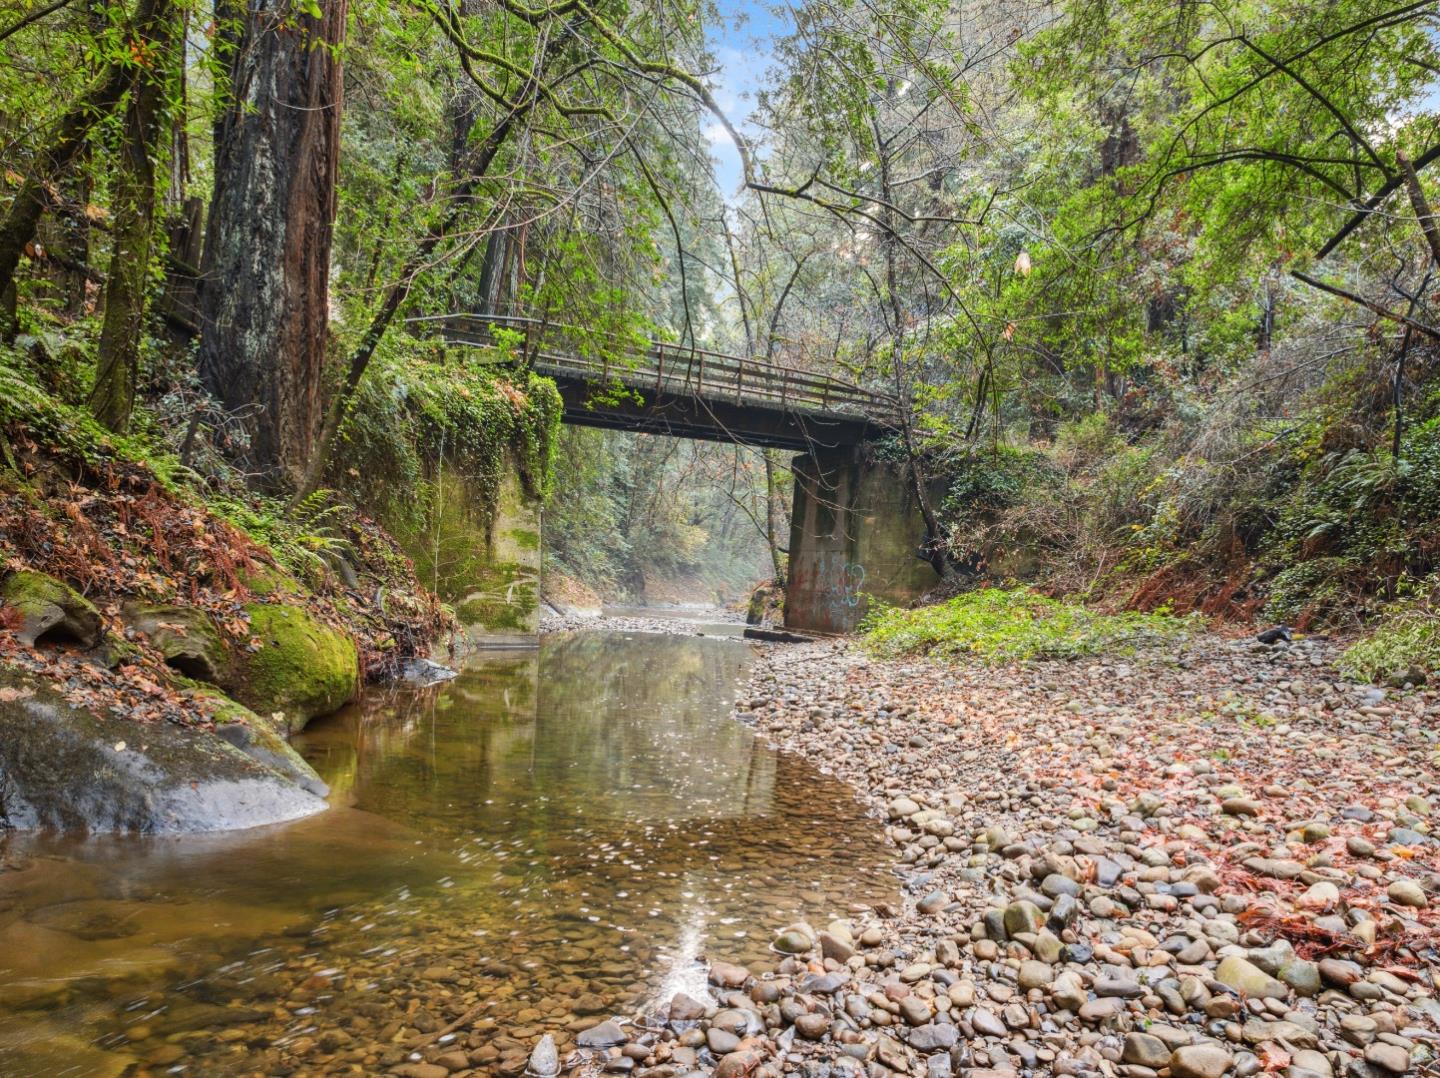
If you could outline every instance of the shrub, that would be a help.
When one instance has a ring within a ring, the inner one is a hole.
[[[874,605],[861,626],[868,646],[882,655],[927,654],[941,656],[971,655],[988,662],[1018,661],[1034,658],[1073,658],[1110,652],[1132,652],[1137,646],[1175,639],[1192,631],[1196,624],[1189,618],[1178,618],[1162,613],[1103,614],[1078,605],[1060,602],[1026,589],[989,588],[965,593],[939,605],[910,610]]]
[[[1269,584],[1269,598],[1264,610],[1264,618],[1277,623],[1300,624],[1329,620],[1344,604],[1346,578],[1353,573],[1354,565],[1346,559],[1326,557],[1297,563],[1279,572]]]
[[[1371,634],[1351,646],[1343,653],[1339,665],[1343,673],[1358,680],[1420,683],[1440,671],[1440,612],[1432,602],[1418,602],[1387,614]]]

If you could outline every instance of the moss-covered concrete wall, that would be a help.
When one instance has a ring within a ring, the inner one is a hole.
[[[433,478],[432,509],[422,527],[406,529],[397,537],[415,562],[418,578],[452,607],[462,626],[457,646],[469,647],[526,642],[538,633],[540,569],[540,501],[525,490],[517,464],[509,460],[501,472],[493,510],[474,482],[448,464],[440,467]]]
[[[868,459],[862,447],[814,453],[796,458],[792,466],[795,478],[788,583],[785,602],[785,625],[796,629],[840,633],[853,631],[864,613],[868,595],[896,605],[910,603],[938,581],[933,569],[916,555],[924,535],[924,524],[912,487],[896,466]]]

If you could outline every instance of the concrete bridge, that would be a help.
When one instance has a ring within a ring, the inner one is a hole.
[[[932,568],[915,555],[925,531],[911,485],[896,467],[876,459],[872,444],[897,427],[899,405],[894,397],[835,378],[796,370],[765,360],[672,343],[607,337],[523,313],[465,314],[411,320],[456,345],[487,349],[509,347],[518,362],[555,380],[564,402],[565,423],[796,451],[785,624],[788,628],[835,633],[853,630],[863,613],[866,594],[894,603],[908,603],[936,581]]]

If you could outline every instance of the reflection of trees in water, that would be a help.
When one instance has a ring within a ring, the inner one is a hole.
[[[698,638],[587,633],[548,641],[538,656],[496,658],[477,664],[445,687],[366,699],[366,706],[307,735],[307,753],[347,767],[358,805],[404,823],[462,856],[468,869],[451,895],[463,902],[468,922],[508,935],[523,926],[524,946],[544,949],[548,940],[569,939],[603,912],[604,924],[589,927],[615,942],[616,924],[667,939],[682,905],[697,903],[708,915],[752,918],[781,909],[798,915],[813,894],[836,894],[837,913],[850,901],[890,896],[888,877],[872,871],[887,859],[847,788],[795,758],[778,756],[728,717],[731,695],[747,654],[734,643]]]

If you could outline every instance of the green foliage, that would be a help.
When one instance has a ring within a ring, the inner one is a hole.
[[[553,382],[530,373],[501,369],[472,348],[449,352],[428,342],[398,336],[387,338],[369,369],[341,435],[342,448],[337,455],[337,484],[398,529],[420,529],[436,508],[435,478],[442,463],[463,475],[472,493],[493,512],[503,472],[514,461],[528,493],[543,498],[550,492],[556,444],[563,405]]]
[[[871,605],[862,626],[867,645],[881,655],[932,655],[940,657],[972,656],[986,662],[1001,663],[1040,658],[1075,658],[1088,655],[1129,653],[1141,646],[1173,641],[1194,630],[1195,622],[1163,614],[1102,614],[1074,604],[1057,601],[1027,589],[986,588],[960,595],[943,603],[914,610]]]
[[[1440,549],[1433,538],[1436,521],[1440,519],[1440,423],[1433,419],[1414,426],[1403,442],[1401,459],[1395,461],[1386,447],[1319,452],[1298,469],[1298,481],[1279,505],[1278,519],[1266,537],[1262,553],[1263,564],[1275,571],[1267,613],[1279,620],[1294,620],[1304,613],[1310,621],[1333,622],[1353,617],[1357,597],[1369,594],[1397,597],[1435,568]]]
[[[962,529],[1016,506],[1027,496],[1048,489],[1052,490],[1062,482],[1063,476],[1047,455],[1037,450],[1006,446],[994,449],[974,451],[945,462],[945,472],[953,477],[940,508],[955,529]]]
[[[313,586],[319,584],[330,571],[335,558],[348,554],[348,545],[343,536],[342,524],[354,511],[353,507],[336,498],[335,491],[319,490],[293,507],[282,498],[268,498],[256,495],[217,494],[208,499],[208,508],[239,529],[258,544],[269,550],[282,567]]]
[[[41,337],[20,337],[14,346],[0,345],[0,429],[13,426],[24,430],[28,438],[89,467],[100,468],[108,461],[128,461],[146,466],[167,489],[178,491],[177,482],[190,477],[165,437],[152,421],[141,420],[130,435],[118,435],[101,426],[81,403],[71,403],[78,396],[83,403],[83,392],[76,387],[82,376],[88,379],[90,358],[71,336],[51,333]]]
[[[1431,601],[1410,603],[1388,613],[1371,633],[1345,651],[1339,663],[1343,673],[1360,680],[1420,683],[1440,675],[1440,610]]]
[[[1348,559],[1332,558],[1319,558],[1294,564],[1283,569],[1269,582],[1267,603],[1264,608],[1264,617],[1271,622],[1289,624],[1310,620],[1318,615],[1322,621],[1327,614],[1337,611],[1345,599],[1345,580],[1354,574],[1357,564]]]

